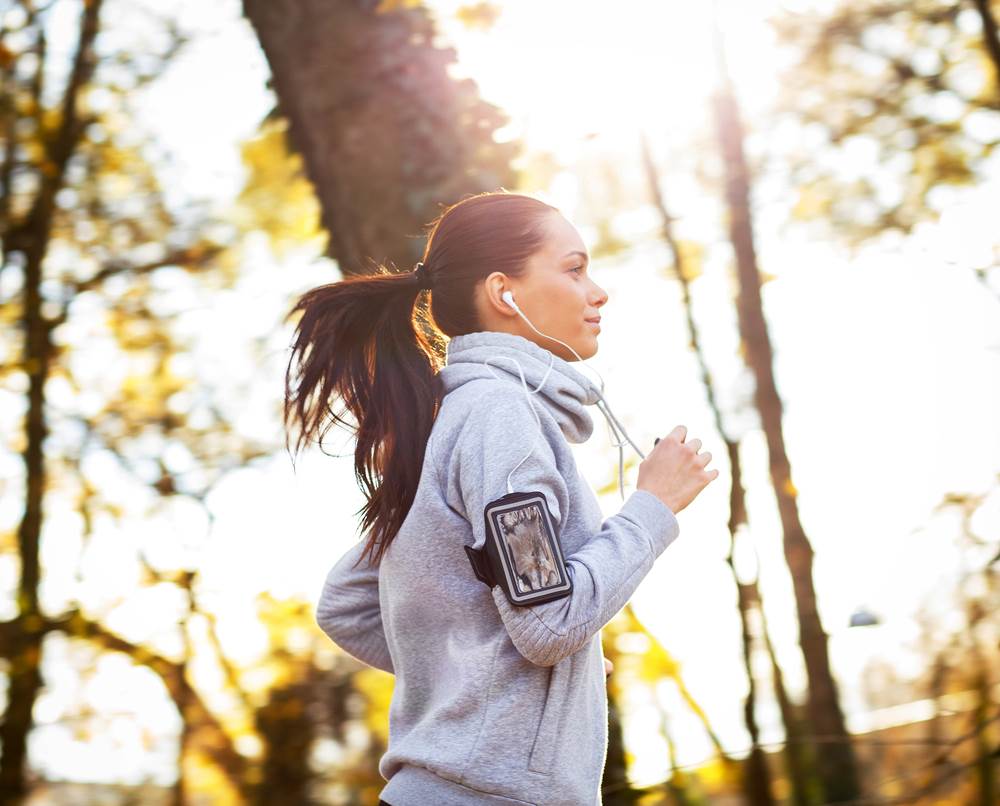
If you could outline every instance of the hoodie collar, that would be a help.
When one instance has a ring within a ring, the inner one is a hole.
[[[438,371],[445,395],[474,379],[489,378],[513,383],[523,391],[518,364],[531,393],[541,385],[536,395],[556,421],[567,440],[572,443],[584,443],[593,433],[593,420],[585,408],[601,399],[599,389],[591,380],[565,360],[527,338],[511,333],[495,331],[477,331],[452,337],[446,346],[446,364]]]

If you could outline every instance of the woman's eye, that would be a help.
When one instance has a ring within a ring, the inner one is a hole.
[[[579,266],[572,268],[571,271],[582,271],[583,267],[582,266]]]

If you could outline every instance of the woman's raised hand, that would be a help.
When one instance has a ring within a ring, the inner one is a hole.
[[[719,473],[718,469],[706,470],[706,466],[712,457],[710,452],[699,453],[701,439],[686,440],[687,428],[679,424],[664,438],[655,440],[653,449],[640,464],[636,488],[645,490],[655,495],[669,507],[675,514],[685,508]]]

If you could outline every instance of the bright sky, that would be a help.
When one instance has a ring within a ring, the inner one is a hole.
[[[815,576],[821,611],[852,728],[866,726],[858,675],[870,657],[889,657],[906,676],[920,670],[913,614],[927,593],[955,574],[954,519],[931,514],[943,494],[985,491],[995,479],[1000,448],[1000,320],[997,303],[963,267],[984,259],[993,231],[983,211],[998,208],[996,179],[906,244],[888,244],[852,259],[830,246],[776,231],[789,197],[778,187],[757,223],[761,268],[778,278],[762,287],[786,418],[783,425],[805,529],[816,551]],[[658,144],[680,145],[705,121],[713,71],[704,4],[623,0],[609,13],[607,3],[510,0],[496,28],[487,34],[446,26],[465,72],[476,79],[485,98],[509,111],[512,135],[556,152],[568,168],[550,194],[573,221],[585,194],[573,166],[603,148],[621,155],[623,173],[635,175],[637,133],[644,128]],[[614,265],[595,262],[594,277],[609,291],[599,352],[590,362],[604,376],[612,409],[640,447],[681,423],[704,442],[722,476],[680,516],[681,538],[666,551],[632,601],[640,616],[682,663],[686,682],[729,749],[739,754],[748,742],[741,715],[744,682],[733,583],[727,568],[728,469],[688,344],[677,285],[665,277],[666,249],[659,245],[637,250]],[[171,545],[170,534],[201,534],[201,517],[181,506],[171,522],[141,524],[163,565],[200,550],[207,603],[218,607],[223,642],[234,656],[250,659],[261,646],[252,600],[260,590],[316,600],[326,571],[355,538],[360,497],[331,501],[330,490],[355,490],[349,459],[335,460],[314,452],[302,458],[293,477],[287,456],[279,454],[266,474],[252,469],[233,475],[210,501],[218,519],[208,544]],[[226,202],[241,186],[238,141],[250,136],[273,102],[265,89],[266,65],[236,0],[213,4],[183,2],[184,22],[212,32],[146,96],[145,119],[174,160],[169,173],[178,203],[189,193]],[[693,289],[695,312],[730,429],[740,437],[751,530],[745,537],[758,551],[768,617],[794,696],[804,687],[792,601],[762,434],[738,404],[750,393],[745,369],[739,365],[726,248],[714,250]],[[260,243],[249,256],[240,294],[210,311],[192,311],[186,324],[199,333],[199,363],[216,382],[255,380],[241,428],[279,437],[272,410],[279,393],[288,333],[271,336],[272,363],[263,369],[240,357],[247,341],[276,327],[292,294],[331,278],[321,267],[306,268],[307,253],[279,267]],[[150,693],[158,689],[152,676],[111,659],[132,693],[126,703],[113,687],[86,694],[95,706],[131,712],[97,739],[77,742],[58,716],[80,692],[59,681],[59,658],[48,654],[45,671],[56,684],[41,699],[32,761],[52,776],[111,781],[128,769],[168,783],[174,775],[174,748],[160,741],[155,751],[123,756],[141,725],[161,736],[177,727],[169,707]],[[771,100],[777,56],[761,17],[772,3],[727,3],[729,56],[748,121]],[[99,531],[87,563],[106,572],[79,594],[93,608],[131,590],[130,563],[122,561],[120,533]],[[724,239],[716,205],[679,167],[670,202],[684,233]],[[109,626],[139,639],[155,618],[167,652],[179,649],[170,637],[179,604],[155,590],[119,613]],[[701,730],[668,684],[658,694],[671,711],[681,764],[693,764],[713,754]],[[584,475],[596,486],[614,478],[618,457],[596,408],[594,437],[576,450]],[[639,784],[665,778],[664,753],[649,737],[638,702],[626,739],[638,757],[633,773]],[[51,542],[44,558],[49,579],[47,607],[59,607],[56,591],[73,577]],[[658,221],[648,210],[618,222],[623,232],[652,233]],[[848,617],[863,604],[883,618],[881,626],[848,630]],[[761,707],[766,742],[781,738],[774,707],[765,690]],[[351,445],[332,434],[327,451],[350,454]],[[617,492],[601,501],[610,516],[621,504]],[[437,0],[444,21],[459,1]],[[48,520],[47,528],[63,530],[74,518]],[[589,244],[594,234],[581,218],[579,226]],[[1000,501],[989,507],[995,528]]]

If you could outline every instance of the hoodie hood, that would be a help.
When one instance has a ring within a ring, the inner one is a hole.
[[[446,347],[446,362],[438,374],[445,395],[474,379],[496,378],[513,383],[523,390],[521,372],[530,392],[542,387],[534,397],[543,403],[558,424],[567,441],[578,444],[586,441],[593,433],[593,421],[586,408],[602,398],[598,386],[568,362],[526,338],[515,334],[495,331],[478,331],[452,337]]]

